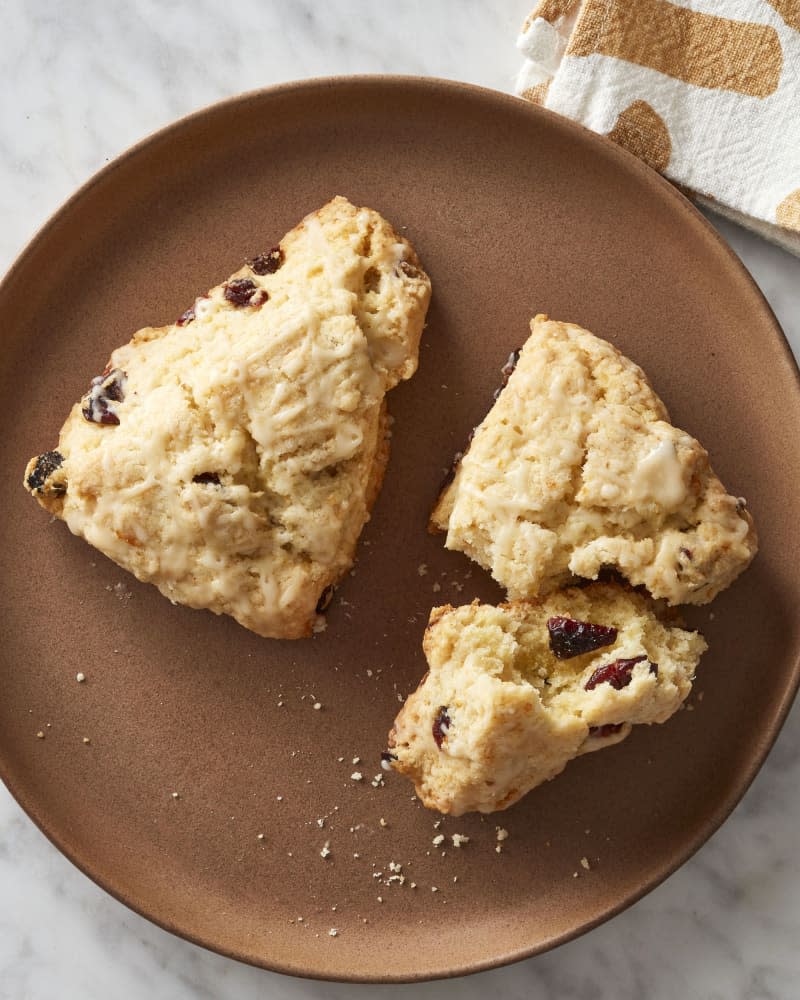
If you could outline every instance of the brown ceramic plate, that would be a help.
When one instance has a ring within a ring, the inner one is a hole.
[[[584,931],[631,903],[676,868],[717,828],[744,792],[778,732],[798,682],[800,575],[788,534],[800,520],[800,398],[796,369],[773,315],[739,262],[683,197],[632,157],[566,121],[498,93],[433,80],[361,77],[284,86],[224,102],[156,134],[101,172],[36,237],[0,288],[2,343],[4,568],[1,579],[0,772],[21,805],[63,852],[110,893],[164,927],[222,953],[282,972],[347,980],[398,981],[459,974],[530,956]],[[710,640],[692,707],[665,725],[640,730],[614,749],[574,761],[563,775],[500,816],[435,822],[398,775],[372,786],[392,717],[425,668],[419,642],[432,604],[500,596],[485,574],[425,532],[426,520],[445,467],[488,406],[501,366],[537,310],[584,325],[617,345],[645,368],[679,424],[703,440],[729,489],[747,496],[760,530],[762,550],[750,571],[708,609],[689,615]],[[140,326],[170,322],[188,303],[337,192],[377,209],[409,234],[432,276],[435,290],[418,376],[392,393],[393,453],[382,493],[361,544],[356,573],[341,587],[324,636],[294,643],[263,640],[226,619],[172,605],[51,521],[21,489],[26,458],[55,445],[61,421],[113,348]],[[470,836],[461,849],[433,847],[436,832]],[[390,862],[401,863],[406,884],[387,883]],[[495,851],[497,824],[510,831],[501,854]]]

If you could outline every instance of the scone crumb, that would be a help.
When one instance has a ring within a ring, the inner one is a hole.
[[[497,841],[501,842],[507,839],[509,835],[507,830],[500,827],[496,827],[496,837]]]
[[[427,564],[423,563],[420,563],[417,569],[418,574],[421,578],[427,575],[428,569]]]
[[[323,828],[325,824],[325,817],[321,817],[316,820],[316,823],[319,828]]]
[[[463,845],[468,843],[470,839],[469,837],[461,834],[456,833],[451,836],[453,846],[459,848]]]
[[[386,828],[388,824],[385,818],[381,817],[379,821],[379,825],[383,828]]]
[[[431,886],[431,891],[434,892],[439,892],[438,887],[434,886]]]
[[[90,745],[92,740],[88,737],[83,737],[82,742],[85,745]]]
[[[590,863],[586,857],[581,857],[580,862],[581,866],[586,870],[590,870]]]
[[[323,705],[319,702],[315,702],[313,706],[313,709],[318,711],[322,709]]]
[[[83,683],[86,679],[86,675],[82,672],[78,672],[76,675],[76,681],[79,683]]]
[[[175,791],[174,790],[171,794],[172,800],[176,800],[180,798],[179,792]]]
[[[265,834],[262,832],[257,835],[257,840],[262,841],[266,840],[265,839]]]
[[[45,733],[41,730],[36,733],[36,738],[39,739],[44,739],[45,737]]]
[[[337,928],[331,927],[333,928],[330,928],[328,933],[330,937],[335,937],[339,934]]]
[[[357,756],[356,756],[352,758],[352,765],[356,765],[360,764],[361,760],[361,758]]]
[[[436,593],[440,592],[441,590],[441,585],[438,581],[434,581],[433,585],[432,586],[432,591]]]
[[[331,854],[330,845],[330,841],[326,841],[321,850],[320,851],[320,857],[324,859],[328,858]]]
[[[433,838],[432,842],[434,846],[438,846],[444,842],[445,838],[443,834],[438,834]]]
[[[362,781],[363,777],[362,773],[358,771],[354,771],[351,775],[351,780],[356,781]]]

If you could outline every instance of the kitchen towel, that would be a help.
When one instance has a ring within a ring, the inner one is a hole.
[[[540,0],[526,21],[517,44],[526,58],[515,87],[520,96],[568,117],[616,141],[684,189],[690,196],[800,256],[800,0]]]

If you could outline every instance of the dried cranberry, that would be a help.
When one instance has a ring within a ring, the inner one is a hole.
[[[194,303],[177,319],[176,324],[179,328],[185,326],[194,321],[196,317]]]
[[[434,740],[438,748],[441,749],[442,744],[447,737],[451,721],[447,705],[439,708],[432,725],[432,732]]]
[[[252,271],[259,276],[275,273],[282,265],[285,258],[282,248],[278,245],[269,250],[267,253],[258,255],[254,258],[247,261],[247,264]]]
[[[331,603],[335,592],[335,586],[332,584],[326,587],[322,592],[316,606],[316,613],[321,614],[327,610]]]
[[[589,735],[592,736],[601,738],[610,736],[621,731],[625,723],[614,724],[610,723],[599,726],[595,726],[589,727]]]
[[[614,643],[617,638],[617,628],[573,619],[561,616],[553,616],[547,622],[551,650],[558,659],[563,660],[575,657]]]
[[[628,659],[619,659],[597,668],[592,674],[585,686],[585,690],[592,690],[600,684],[609,683],[615,690],[620,690],[631,684],[633,667],[638,663],[647,660],[646,654]]]
[[[199,484],[205,484],[222,485],[218,474],[213,472],[203,472],[193,477],[192,482]]]
[[[227,282],[224,287],[224,298],[237,307],[258,306],[267,301],[268,295],[263,289],[259,289],[250,278],[238,278]]]
[[[124,371],[117,369],[112,369],[99,376],[94,377],[91,382],[89,391],[86,396],[82,408],[82,414],[87,421],[108,425],[118,425],[120,421],[114,403],[124,402],[127,377]]]
[[[28,488],[33,492],[41,492],[48,478],[63,464],[64,459],[59,451],[49,451],[37,457],[36,464],[27,479]],[[50,493],[57,496],[62,495],[67,491],[64,484],[58,483],[51,486]]]

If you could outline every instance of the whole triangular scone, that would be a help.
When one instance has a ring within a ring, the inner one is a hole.
[[[97,548],[144,581],[152,582],[173,601],[230,615],[262,636],[292,638],[310,635],[331,587],[351,565],[358,536],[379,490],[389,450],[384,393],[416,371],[418,346],[430,294],[430,283],[410,245],[377,213],[338,197],[299,224],[281,242],[198,300],[173,326],[138,331],[129,344],[114,351],[106,369],[69,413],[56,449],[30,461],[24,483],[42,505]]]
[[[754,526],[743,500],[729,495],[711,468],[707,452],[693,437],[671,425],[665,408],[640,368],[609,344],[577,326],[551,321],[540,315],[531,322],[531,337],[505,368],[507,383],[478,429],[432,514],[431,529],[447,531],[446,547],[462,551],[489,570],[513,599],[535,597],[579,577],[596,579],[601,569],[613,567],[634,585],[644,585],[653,596],[675,604],[704,604],[729,585],[752,559],[758,546]]]
[[[570,588],[537,602],[515,602],[497,607],[478,604],[433,609],[423,643],[430,670],[397,715],[385,759],[414,782],[418,796],[427,807],[455,815],[470,811],[489,812],[506,808],[537,785],[558,775],[574,756],[613,745],[628,736],[633,724],[665,722],[679,707],[691,689],[695,668],[707,645],[700,634],[665,624],[657,618],[653,602],[639,594],[611,584],[592,584],[583,589]]]

